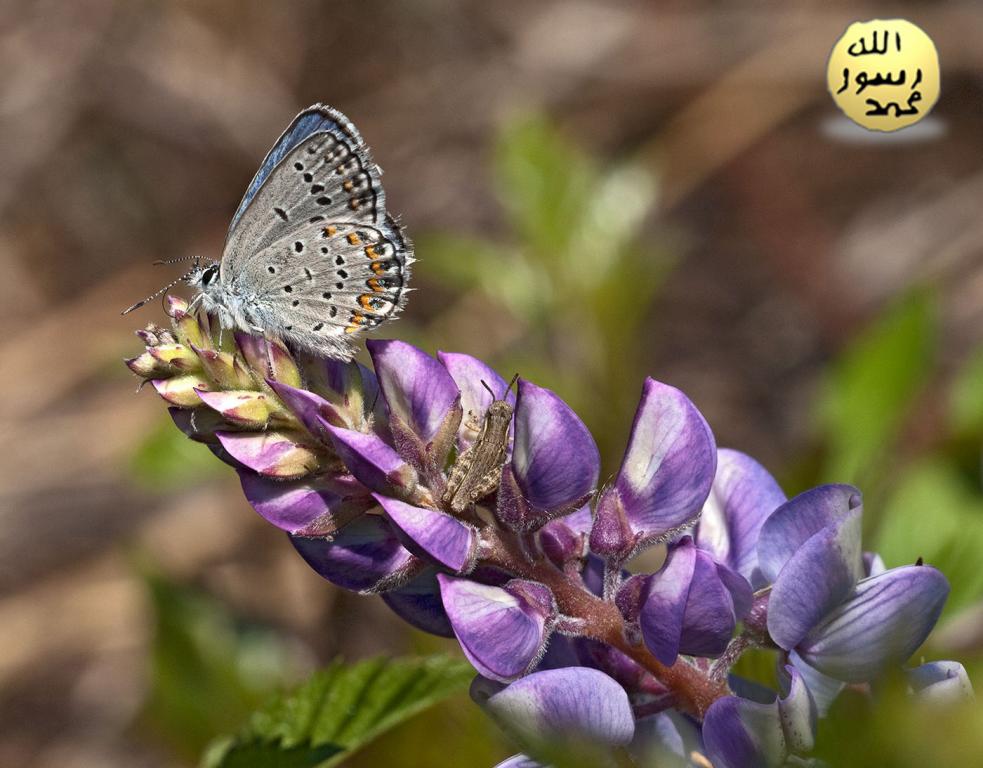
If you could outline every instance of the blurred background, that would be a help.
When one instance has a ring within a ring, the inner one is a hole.
[[[5,0],[0,5],[0,436],[0,765],[51,768],[193,766],[211,738],[234,730],[259,702],[333,658],[455,650],[452,643],[411,631],[378,600],[341,593],[309,571],[282,535],[246,505],[233,472],[174,430],[161,404],[120,363],[141,349],[133,329],[165,318],[157,303],[125,319],[118,312],[172,278],[154,259],[220,255],[229,218],[266,150],[298,110],[318,100],[340,108],[357,124],[384,170],[388,201],[416,242],[415,292],[402,319],[382,332],[434,349],[465,351],[552,388],[574,406],[599,440],[606,474],[616,469],[645,374],[685,389],[706,415],[720,443],[758,456],[791,494],[826,479],[857,483],[865,492],[866,544],[893,566],[923,558],[947,572],[954,589],[925,658],[958,658],[983,685],[983,497],[980,474],[983,408],[983,7],[973,2],[824,3],[420,1],[416,2]],[[877,17],[907,17],[934,38],[942,61],[942,96],[929,120],[894,137],[867,135],[842,119],[825,90],[826,56],[849,22]],[[974,707],[927,727],[900,704],[878,716],[849,701],[831,727],[863,729],[863,739],[844,740],[859,765],[972,764],[983,751],[983,713]],[[512,751],[495,729],[463,696],[397,728],[348,765],[489,766]]]

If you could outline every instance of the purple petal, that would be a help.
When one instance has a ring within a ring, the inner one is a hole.
[[[242,470],[239,474],[244,495],[254,509],[270,523],[290,533],[312,536],[323,536],[337,531],[375,504],[366,489],[353,478],[345,476],[330,478],[317,477],[299,481],[277,481],[267,479],[250,471]]]
[[[858,505],[829,523],[802,543],[785,564],[774,583],[768,603],[767,627],[769,635],[782,648],[790,650],[831,611],[843,602],[854,588],[861,559],[861,509]],[[794,523],[790,517],[779,521]],[[765,528],[771,525],[770,519]]]
[[[731,598],[736,619],[743,620],[751,609],[754,599],[754,594],[750,584],[744,577],[721,564],[716,564],[716,575],[727,590]]]
[[[803,660],[824,674],[848,682],[867,682],[879,676],[890,666],[903,664],[924,641],[937,621],[949,592],[949,584],[940,571],[929,566],[904,566],[860,581],[851,597],[827,616],[796,648]]]
[[[428,568],[403,586],[395,590],[384,592],[381,596],[384,602],[399,616],[415,628],[438,636],[452,638],[454,633],[442,604],[439,585],[436,579],[436,569]]]
[[[217,432],[216,434],[223,448],[233,457],[247,467],[264,476],[282,479],[296,479],[307,476],[318,468],[318,456],[308,447],[300,443],[293,437],[281,432],[268,431],[266,432]]]
[[[773,583],[786,563],[805,541],[825,527],[854,510],[859,510],[856,514],[862,514],[862,496],[855,487],[847,485],[824,485],[807,491],[795,497],[777,509],[761,527],[758,544],[758,558],[761,571],[768,583]],[[858,545],[855,556],[851,553],[850,569],[855,581],[863,576],[862,556]]]
[[[863,552],[863,561],[864,577],[875,576],[885,572],[887,569],[883,560],[879,554],[874,552]]]
[[[707,756],[715,768],[769,768],[783,765],[787,756],[784,737],[777,706],[773,704],[763,704],[732,696],[725,696],[715,701],[706,712],[703,724],[703,737]]]
[[[392,522],[410,541],[406,543],[412,549],[416,547],[428,558],[457,573],[467,573],[473,568],[477,549],[477,535],[473,527],[443,512],[414,506],[376,493],[375,498],[385,511]]]
[[[586,553],[586,541],[591,529],[592,517],[589,504],[568,515],[551,521],[539,531],[540,543],[546,556],[561,569],[566,562],[582,559]]]
[[[569,739],[571,735],[606,744],[621,745],[629,743],[634,735],[634,719],[626,692],[617,682],[600,671],[583,666],[537,672],[511,684],[503,690],[490,696],[484,704],[494,716],[528,739],[535,741],[546,739]]]
[[[547,768],[547,767],[523,754],[516,754],[497,764],[493,768]]]
[[[458,353],[437,352],[437,358],[447,369],[460,392],[463,417],[460,429],[460,446],[465,447],[473,442],[476,438],[487,409],[493,398],[482,382],[490,388],[497,399],[503,398],[514,406],[516,397],[512,391],[506,392],[507,382],[485,363],[469,355]]]
[[[906,676],[913,692],[921,699],[941,704],[956,703],[975,699],[973,687],[963,665],[954,661],[939,661],[927,663],[913,669],[906,670]]]
[[[696,566],[697,554],[694,546],[682,546],[671,549],[662,569],[651,577],[648,595],[643,605],[640,620],[640,625],[645,644],[661,663],[668,665],[674,663],[679,652],[688,597]]]
[[[704,505],[695,536],[698,546],[712,553],[715,559],[735,570],[759,588],[765,586],[763,577],[757,573],[757,543],[761,527],[770,514],[786,501],[786,496],[768,471],[754,459],[738,451],[719,448],[717,467],[710,495]]]
[[[331,436],[334,449],[353,475],[371,490],[382,493],[391,492],[392,487],[411,488],[416,484],[416,473],[396,452],[377,435],[340,428],[324,423],[324,427]]]
[[[307,390],[294,387],[268,378],[267,382],[284,404],[315,438],[328,445],[332,444],[331,436],[325,428],[325,423],[340,427],[351,426],[336,407],[320,396]]]
[[[742,577],[715,563],[709,554],[694,547],[696,555],[695,566],[686,605],[680,642],[680,652],[689,655],[712,657],[719,656],[726,648],[732,636],[738,617],[730,588],[721,578],[721,573],[727,574],[727,580],[739,596],[742,607],[749,608],[752,599],[750,587]]]
[[[308,564],[325,579],[342,588],[362,592],[377,592],[399,587],[419,572],[421,565],[418,559],[402,546],[387,521],[379,515],[366,514],[344,528],[332,538],[313,538],[290,536],[293,545]]]
[[[455,405],[459,397],[457,386],[445,367],[433,358],[410,344],[395,340],[369,340],[366,344],[372,358],[381,390],[388,406],[391,417],[400,420],[425,443],[434,437],[448,413]]]
[[[833,702],[846,685],[842,682],[821,673],[801,659],[797,652],[793,651],[789,655],[789,660],[801,676],[809,690],[816,705],[818,717],[825,717]],[[778,671],[780,676],[785,674],[785,666]]]
[[[817,707],[804,678],[793,665],[786,665],[783,676],[779,676],[783,694],[777,698],[778,711],[787,749],[792,752],[802,753],[811,751],[815,745],[815,732],[817,716]]]
[[[544,650],[547,634],[547,621],[550,617],[542,612],[539,606],[504,588],[481,584],[465,579],[453,578],[440,574],[437,578],[440,585],[443,604],[455,633],[467,658],[483,676],[503,682],[508,682],[522,675],[535,665]]]
[[[633,529],[644,540],[657,538],[695,519],[698,515],[710,491],[716,468],[716,448],[713,436],[705,420],[692,402],[678,389],[647,378],[635,416],[629,441],[615,485],[622,504]]]
[[[599,473],[600,461],[598,450],[593,438],[579,417],[553,392],[520,379],[515,416],[513,455],[511,465],[518,486],[526,500],[540,510],[553,510],[569,504],[589,494],[596,485]]]

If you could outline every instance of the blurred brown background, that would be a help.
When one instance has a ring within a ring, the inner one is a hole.
[[[405,629],[377,599],[342,595],[308,571],[281,534],[262,522],[242,500],[233,472],[170,437],[165,411],[119,362],[140,350],[132,329],[164,316],[157,304],[123,319],[118,311],[172,278],[152,260],[195,254],[218,258],[230,216],[267,148],[299,109],[319,100],[340,108],[357,124],[384,170],[389,205],[418,243],[413,295],[403,319],[381,332],[435,348],[467,351],[533,377],[526,339],[558,370],[581,359],[578,291],[569,288],[549,333],[514,308],[494,283],[468,286],[442,274],[447,235],[502,245],[519,241],[509,221],[509,189],[495,169],[508,128],[532,114],[601,170],[628,164],[649,176],[654,196],[640,214],[638,257],[662,264],[649,291],[625,279],[611,301],[641,304],[630,328],[613,323],[600,338],[634,366],[592,369],[619,394],[579,392],[559,374],[546,381],[578,406],[599,437],[607,471],[615,470],[643,374],[683,387],[706,413],[720,443],[748,450],[791,484],[817,475],[827,447],[817,423],[817,405],[829,367],[853,337],[914,286],[931,285],[938,310],[931,373],[885,462],[939,442],[945,389],[983,337],[983,8],[978,3],[462,2],[125,2],[121,0],[7,0],[0,5],[0,364],[2,368],[0,492],[0,766],[164,766],[193,764],[199,743],[152,701],[161,605],[147,584],[157,578],[207,597],[231,617],[274,633],[259,667],[270,662],[276,684],[331,658],[453,647]],[[827,52],[849,22],[879,16],[906,16],[934,37],[943,67],[941,99],[925,129],[891,138],[866,136],[844,124],[824,88]],[[491,764],[509,749],[465,714],[448,714],[458,739],[475,742],[474,765]],[[437,765],[436,747],[397,733],[389,749],[417,747],[391,764]],[[259,691],[265,673],[243,661]],[[457,259],[486,258],[463,246]]]

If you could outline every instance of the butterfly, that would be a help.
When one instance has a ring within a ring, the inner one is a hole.
[[[317,103],[299,113],[270,150],[249,185],[231,222],[220,262],[196,260],[194,268],[175,282],[184,281],[197,291],[188,310],[202,309],[216,316],[221,327],[272,336],[313,354],[348,361],[355,355],[354,337],[397,315],[405,304],[413,249],[396,221],[386,210],[379,170],[355,126],[340,111]]]

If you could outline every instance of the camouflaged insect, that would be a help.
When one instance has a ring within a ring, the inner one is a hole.
[[[478,436],[474,443],[459,456],[453,466],[441,501],[456,513],[464,511],[468,506],[492,493],[501,481],[501,471],[506,459],[510,426],[513,414],[513,406],[504,399],[518,377],[517,373],[508,386],[501,399],[497,398],[490,388],[482,381],[493,399],[487,410]]]

